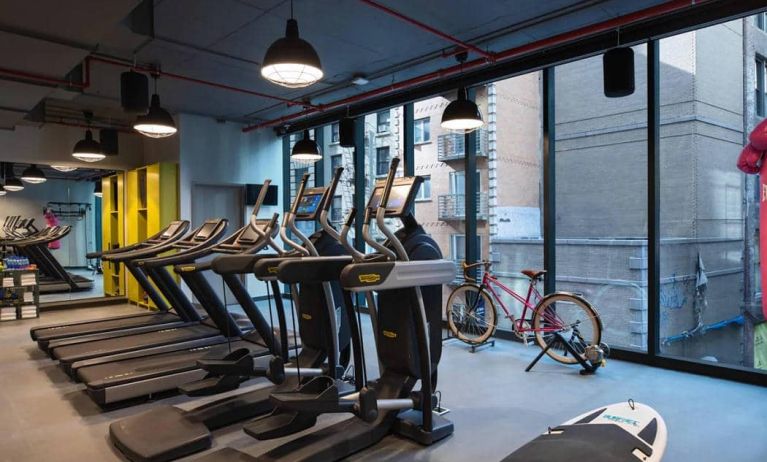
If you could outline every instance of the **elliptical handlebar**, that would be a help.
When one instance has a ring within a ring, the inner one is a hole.
[[[302,177],[298,190],[291,207],[290,211],[286,213],[280,228],[280,237],[283,242],[305,256],[310,256],[310,251],[288,237],[287,232],[288,228],[295,233],[294,218],[296,213],[301,199],[304,193],[310,174],[306,172]]]

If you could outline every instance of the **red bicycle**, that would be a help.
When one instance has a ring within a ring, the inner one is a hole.
[[[454,336],[467,344],[476,345],[486,341],[496,332],[498,316],[496,302],[500,306],[511,323],[514,334],[526,341],[529,335],[533,335],[536,343],[553,359],[564,364],[573,364],[579,362],[569,351],[575,351],[584,359],[593,349],[600,348],[602,325],[598,313],[583,297],[567,292],[556,292],[543,296],[537,288],[537,283],[543,279],[546,270],[522,270],[522,274],[529,278],[529,286],[525,297],[504,285],[491,272],[491,263],[486,260],[469,265],[462,261],[465,282],[452,291],[447,301],[446,312],[448,326]],[[501,290],[523,305],[521,316],[517,318],[509,311],[496,289]],[[469,270],[481,265],[485,268],[480,285],[468,274]],[[561,344],[564,340],[571,348]]]

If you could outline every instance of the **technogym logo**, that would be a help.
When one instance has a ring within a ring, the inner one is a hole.
[[[380,281],[382,275],[374,273],[370,273],[368,274],[360,274],[358,277],[359,282],[364,283],[374,283]]]

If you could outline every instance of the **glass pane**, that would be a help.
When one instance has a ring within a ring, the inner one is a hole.
[[[485,127],[478,132],[478,171],[480,188],[478,194],[478,231],[482,258],[493,262],[492,271],[502,284],[524,297],[530,281],[519,272],[524,269],[539,269],[543,267],[542,223],[542,93],[541,72],[536,72],[488,84],[477,100],[486,122]],[[522,305],[502,290],[495,289],[509,313],[519,317],[522,313]],[[509,330],[512,324],[506,317],[503,307],[499,306],[499,328]]]
[[[323,152],[325,156],[325,173],[324,171],[325,184],[329,184],[331,178],[334,172],[337,167],[343,167],[344,171],[336,189],[329,216],[330,222],[339,230],[344,219],[353,205],[354,183],[354,166],[353,157],[354,149],[341,147],[337,138],[338,123],[334,123],[323,128],[325,144]],[[354,228],[350,232],[350,238],[354,238]]]
[[[307,188],[315,186],[315,169],[316,163],[308,161],[290,161],[290,176],[289,174],[290,183],[291,203],[296,194],[301,180],[304,173],[309,173],[310,176],[307,183]],[[296,225],[299,230],[308,237],[315,231],[315,223],[297,221]],[[303,132],[295,133],[289,135],[291,152],[295,143],[302,138]],[[315,139],[315,129],[309,131],[310,139]],[[284,204],[285,208],[289,210],[290,204]],[[322,151],[324,156],[326,151]]]
[[[556,234],[556,289],[582,294],[599,311],[604,326],[603,341],[612,346],[643,350],[647,348],[647,140],[646,45],[634,47],[635,93],[621,98],[608,98],[604,96],[602,55],[556,67]]]
[[[752,21],[745,18],[664,39],[660,42],[661,114],[661,243],[660,260],[661,270],[660,347],[662,353],[696,360],[767,369],[767,356],[767,335],[762,308],[758,247],[759,229],[759,177],[740,171],[736,165],[748,133],[761,120],[751,90],[762,84],[763,74],[753,72],[758,47]],[[742,33],[747,30],[745,42]]]

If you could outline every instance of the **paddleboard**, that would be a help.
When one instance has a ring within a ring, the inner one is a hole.
[[[597,408],[550,429],[505,458],[503,462],[660,462],[664,453],[667,442],[667,428],[661,416],[649,406],[631,401],[627,401]]]

